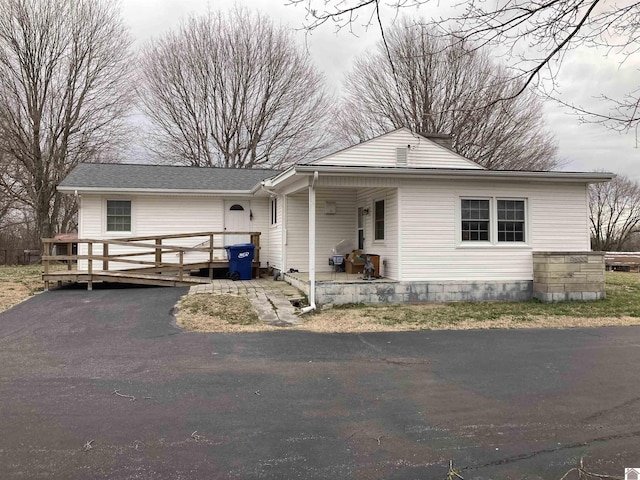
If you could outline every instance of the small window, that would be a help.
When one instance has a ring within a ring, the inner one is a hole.
[[[498,242],[525,242],[525,205],[523,200],[497,200],[498,232]]]
[[[244,211],[244,207],[243,206],[238,204],[235,204],[230,207],[231,212],[232,211]]]
[[[374,203],[374,240],[384,240],[385,236],[385,200],[379,200]]]
[[[462,237],[462,241],[489,241],[490,215],[490,201],[482,199],[463,199],[461,202],[461,219],[462,223],[461,227]]]
[[[270,212],[270,224],[272,225],[276,225],[277,223],[277,210],[278,206],[277,203],[277,197],[275,197],[271,199],[270,204],[271,207]]]
[[[107,232],[131,232],[131,201],[125,200],[107,200]]]

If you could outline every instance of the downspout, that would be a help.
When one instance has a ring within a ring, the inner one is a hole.
[[[316,242],[316,184],[318,179],[319,173],[315,170],[312,181],[309,187],[309,218],[309,277],[309,306],[302,309],[300,314],[305,314],[310,312],[316,310],[315,296],[316,270],[315,260]]]

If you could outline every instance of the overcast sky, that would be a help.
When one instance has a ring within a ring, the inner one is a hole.
[[[601,169],[627,175],[640,181],[640,139],[636,139],[636,130],[621,134],[597,125],[584,124],[566,109],[548,101],[545,108],[548,124],[559,142],[560,155],[565,163],[564,170],[581,171]],[[306,43],[310,55],[319,69],[323,71],[330,87],[338,93],[342,77],[350,68],[353,61],[357,56],[374,47],[379,38],[379,29],[356,28],[357,37],[344,30],[336,33],[333,27],[327,24],[307,36],[302,28],[305,22],[305,10],[300,6],[286,6],[287,0],[244,0],[236,3],[259,10],[271,16],[275,21],[299,30],[297,34],[301,42]],[[619,96],[624,92],[630,92],[638,88],[640,58],[635,61],[627,61],[622,67],[616,59],[604,57],[604,53],[586,49],[575,52],[564,62],[559,79],[560,95],[565,101],[601,111],[607,109],[595,97],[600,94]],[[122,12],[138,45],[175,27],[188,15],[203,13],[209,8],[216,10],[230,8],[231,2],[227,0],[121,0]],[[405,14],[428,17],[434,11],[410,9]],[[387,12],[385,20],[389,22],[393,20],[392,12]]]

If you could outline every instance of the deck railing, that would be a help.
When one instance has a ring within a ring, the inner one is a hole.
[[[174,272],[181,281],[185,276],[185,267],[206,264],[205,268],[209,268],[209,276],[213,277],[213,269],[217,264],[226,262],[223,255],[216,255],[216,251],[224,252],[224,237],[230,235],[247,235],[255,246],[254,265],[260,265],[260,232],[197,232],[193,233],[126,237],[107,239],[77,239],[72,242],[68,240],[43,239],[43,277],[45,284],[45,290],[49,288],[48,276],[51,272],[52,262],[65,262],[69,273],[74,272],[74,264],[78,272],[78,261],[86,261],[86,269],[81,272],[88,275],[89,288],[91,288],[92,276],[100,264],[102,273],[115,270],[110,268],[110,264],[115,263],[131,265],[131,268],[117,268],[120,272],[145,270],[158,272],[165,271]],[[200,243],[190,246],[167,244],[166,240],[185,239],[201,239]],[[187,252],[206,252],[205,259],[194,262],[184,261]],[[67,255],[53,255],[53,246],[59,244],[67,244]],[[114,246],[134,248],[135,252],[110,253],[109,246]],[[177,254],[177,261],[166,261],[166,254]],[[77,255],[71,254],[73,243],[77,244]],[[220,243],[216,246],[217,239],[221,239]],[[86,254],[80,252],[84,250],[86,244]],[[148,257],[143,259],[138,257]]]

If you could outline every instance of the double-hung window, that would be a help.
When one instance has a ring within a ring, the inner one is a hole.
[[[524,200],[497,200],[498,236],[498,242],[524,242],[525,238],[525,209]]]
[[[132,232],[131,200],[107,200],[107,209],[106,228],[107,232]]]
[[[525,199],[503,199],[493,197],[489,198],[460,198],[460,239],[463,243],[470,242],[481,242],[491,244],[525,243],[527,237],[526,204]]]
[[[462,229],[462,241],[490,241],[490,201],[483,199],[462,199],[461,207]]]

